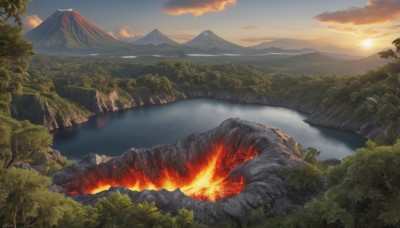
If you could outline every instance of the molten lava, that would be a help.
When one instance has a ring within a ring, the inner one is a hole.
[[[229,198],[237,194],[241,193],[245,185],[245,177],[231,176],[230,173],[232,169],[241,164],[258,156],[258,152],[251,147],[247,149],[239,149],[235,151],[228,149],[222,144],[210,146],[211,151],[202,157],[196,157],[186,161],[184,170],[180,171],[173,163],[175,162],[170,160],[168,166],[166,161],[160,162],[155,161],[145,165],[150,168],[158,170],[156,175],[149,174],[149,170],[142,169],[135,167],[131,167],[116,178],[97,178],[85,177],[89,180],[77,187],[71,187],[67,189],[70,194],[79,194],[97,193],[108,189],[113,186],[122,186],[132,190],[140,191],[145,190],[158,190],[165,189],[169,191],[173,191],[179,188],[185,195],[197,199],[215,201],[222,198]]]

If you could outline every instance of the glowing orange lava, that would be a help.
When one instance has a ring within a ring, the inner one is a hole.
[[[259,154],[252,148],[234,151],[225,148],[223,144],[219,144],[211,147],[212,152],[208,153],[205,157],[193,159],[185,163],[185,170],[179,171],[173,164],[168,166],[160,162],[156,162],[149,164],[144,164],[149,167],[156,168],[158,171],[156,175],[148,173],[142,169],[131,167],[116,178],[101,178],[90,184],[81,186],[77,189],[68,189],[69,194],[78,194],[97,193],[108,189],[113,186],[122,186],[132,190],[140,191],[145,190],[158,190],[165,189],[169,191],[173,191],[179,188],[185,195],[197,199],[215,201],[221,198],[228,198],[240,193],[243,189],[245,185],[245,177],[230,177],[230,171],[240,164],[252,159]],[[90,176],[85,178],[91,178]]]

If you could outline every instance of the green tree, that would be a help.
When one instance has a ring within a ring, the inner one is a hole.
[[[354,156],[346,158],[341,165],[332,169],[330,173],[330,180],[333,187],[329,189],[321,200],[311,202],[306,205],[307,213],[313,221],[318,222],[321,227],[352,227],[355,223],[359,227],[371,227],[400,226],[400,220],[399,206],[400,202],[400,168],[400,141],[391,146],[379,146],[373,142],[369,141],[366,148],[359,149]]]
[[[89,208],[84,206],[70,198],[65,197],[63,194],[48,191],[51,183],[50,178],[42,175],[35,171],[12,168],[10,169],[0,169],[0,226],[7,226],[11,225],[14,227],[20,226],[39,227],[86,227],[90,224],[89,215]]]
[[[29,123],[23,122],[22,127],[14,132],[13,133],[10,140],[12,155],[11,153],[11,158],[5,165],[6,169],[7,168],[11,167],[15,162],[28,160],[31,159],[34,153],[43,153],[47,152],[50,148],[53,140],[52,136],[45,127],[41,126],[33,125]]]
[[[18,24],[20,28],[21,26],[22,28],[22,24],[21,15],[27,14],[27,6],[30,1],[28,0],[0,0],[0,20],[2,23],[6,23],[10,19],[14,19],[14,22]]]
[[[286,169],[284,174],[285,178],[290,184],[293,187],[298,190],[305,190],[315,192],[319,190],[323,187],[322,174],[322,172],[314,165],[307,165],[303,166],[291,167],[287,169]]]
[[[194,222],[194,218],[193,211],[189,211],[183,208],[183,209],[178,210],[178,213],[175,218],[176,218],[176,225],[181,228],[187,228],[196,227],[196,225]]]
[[[124,224],[132,211],[133,205],[128,195],[121,194],[118,190],[107,197],[103,198],[98,202],[96,203],[95,207],[99,214],[99,221],[101,226],[108,227],[116,227]]]

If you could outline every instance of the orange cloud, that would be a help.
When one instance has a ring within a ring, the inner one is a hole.
[[[107,33],[117,39],[128,40],[136,39],[137,38],[142,37],[134,33],[132,28],[128,26],[122,26],[114,31],[112,31]]]
[[[176,16],[186,14],[190,14],[194,16],[200,16],[206,13],[223,11],[228,7],[236,5],[237,0],[169,0],[164,4],[165,12],[171,15],[175,15]]]
[[[258,26],[254,25],[251,25],[247,26],[243,26],[242,29],[249,30],[254,30],[260,28]]]
[[[318,20],[322,22],[328,22],[342,24],[347,24],[364,25],[371,24],[384,23],[392,21],[400,18],[400,0],[368,0],[366,6],[361,8],[355,7],[344,10],[333,12],[327,12],[320,14],[315,17]]]
[[[355,35],[363,37],[380,38],[385,37],[391,34],[390,32],[386,32],[383,30],[389,30],[384,28],[379,29],[365,28],[363,26],[355,27],[351,27],[331,26],[327,27],[338,32],[348,33],[354,35]]]
[[[24,26],[28,29],[32,29],[35,28],[40,25],[43,21],[43,20],[36,15],[28,15],[25,20]]]

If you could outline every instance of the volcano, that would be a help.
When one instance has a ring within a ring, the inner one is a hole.
[[[195,219],[201,223],[212,225],[227,220],[241,223],[252,210],[259,207],[268,207],[268,212],[274,215],[285,215],[311,198],[309,193],[297,190],[284,180],[284,171],[290,167],[307,165],[299,156],[298,145],[294,140],[281,131],[238,119],[228,119],[216,128],[202,134],[193,134],[178,142],[173,145],[161,145],[148,149],[132,149],[126,152],[119,157],[109,157],[90,154],[79,164],[71,167],[64,168],[53,176],[53,188],[68,194],[76,200],[88,204],[94,204],[102,197],[106,196],[116,191],[129,195],[133,202],[138,203],[145,201],[155,203],[164,213],[175,213],[182,208],[193,210]]]
[[[220,37],[210,30],[206,30],[199,34],[198,36],[191,40],[186,43],[185,44],[185,45],[204,49],[213,49],[232,50],[234,51],[239,50],[243,50],[247,49],[243,47],[228,41]]]
[[[154,45],[156,46],[164,44],[174,45],[178,45],[178,43],[174,41],[167,36],[162,33],[157,29],[154,29],[154,30],[145,36],[141,38],[136,40],[133,42],[134,44],[145,45]]]
[[[124,44],[103,31],[77,12],[77,11],[70,9],[65,10],[58,10],[55,12],[41,24],[30,32],[26,34],[26,38],[32,42],[35,45],[36,49],[71,50],[95,50],[119,47],[124,46]]]

